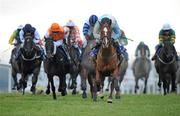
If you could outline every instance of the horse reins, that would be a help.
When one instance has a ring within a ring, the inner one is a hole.
[[[173,57],[173,58],[170,62],[166,62],[162,60],[159,56],[160,55],[157,55],[159,60],[160,60],[161,63],[166,64],[171,64],[175,61],[175,57]]]

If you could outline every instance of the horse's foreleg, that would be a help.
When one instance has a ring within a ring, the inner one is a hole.
[[[112,79],[111,82],[110,86],[111,88],[110,94],[107,101],[108,103],[112,103],[112,95],[114,88],[115,79]]]
[[[137,89],[139,89],[138,83],[138,79],[140,78],[136,77],[135,78],[135,93],[137,93]]]
[[[115,98],[118,99],[120,99],[120,90],[119,81],[120,80],[116,79],[114,81],[115,91],[116,89],[116,94]]]
[[[54,101],[56,98],[55,85],[54,86],[53,75],[52,77],[48,77],[50,81],[51,85],[51,89],[53,93],[53,97]]]
[[[66,76],[64,75],[63,74],[60,78],[61,91],[61,95],[64,96],[67,94],[66,87]],[[59,74],[59,76],[60,76],[60,75]]]
[[[47,87],[46,94],[50,94],[50,79],[48,77],[48,83]]]
[[[104,87],[104,82],[105,78],[104,76],[101,80],[101,81],[97,87],[98,87],[97,90],[98,91],[99,91],[98,97],[99,96],[102,100],[104,97],[103,89]]]
[[[110,79],[108,76],[108,84],[106,90],[107,91],[109,91]]]
[[[17,78],[17,73],[13,72],[15,73],[12,73],[12,79],[13,77],[14,84],[12,88],[12,90],[15,90],[18,85]],[[17,89],[18,89],[18,88],[17,87]]]
[[[147,83],[148,77],[146,74],[144,84],[144,89],[143,93],[146,94],[147,87]]]
[[[20,82],[21,80],[20,84],[21,82],[23,89],[23,96],[25,93],[25,89],[27,86],[27,74],[26,76],[23,72],[21,75],[21,79]]]
[[[93,101],[97,101],[97,87],[98,83],[95,79],[93,82]]]
[[[72,85],[71,85],[73,90],[72,93],[73,95],[77,93],[76,89],[77,87],[77,82],[76,82],[78,74],[79,73],[75,72],[77,74],[73,74],[72,81]]]
[[[86,90],[87,86],[86,83],[87,75],[87,71],[84,69],[82,69],[81,72],[81,77],[80,75],[81,79],[81,90],[83,91],[82,96],[82,98],[87,98]],[[91,81],[90,79],[89,83]]]
[[[164,95],[168,94],[167,93],[167,82],[165,78],[163,78],[162,82],[163,80],[163,83]]]
[[[36,85],[38,78],[38,74],[40,73],[36,74],[33,74],[32,80],[32,84],[31,89],[30,89],[33,94],[35,94],[36,90]]]
[[[177,87],[176,86],[176,81],[175,83],[176,79],[176,75],[174,74],[173,73],[171,79],[172,83],[172,87],[171,92],[175,92]]]

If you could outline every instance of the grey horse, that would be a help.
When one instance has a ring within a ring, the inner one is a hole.
[[[91,39],[89,40],[88,41],[88,42],[84,50],[81,63],[81,70],[80,74],[81,78],[81,88],[83,92],[82,97],[83,98],[87,98],[87,92],[86,94],[87,84],[86,85],[87,78],[90,85],[90,90],[92,95],[93,89],[93,85],[92,85],[95,78],[95,65],[92,59],[91,58],[90,53],[92,48],[94,47],[95,43],[95,39]]]
[[[144,88],[143,93],[146,93],[147,81],[149,77],[149,74],[151,70],[151,63],[150,59],[146,57],[146,53],[145,49],[142,48],[140,51],[140,57],[138,57],[134,60],[132,68],[135,79],[135,93],[137,93],[137,89],[139,89],[138,82],[139,79],[143,79],[143,78],[145,79],[144,84]]]

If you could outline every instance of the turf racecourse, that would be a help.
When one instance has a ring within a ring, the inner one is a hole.
[[[57,96],[57,100],[53,100],[51,95],[37,95],[33,96],[33,95],[27,93],[23,96],[22,94],[18,93],[0,93],[0,116],[180,116],[180,95],[172,94],[166,95],[168,96],[156,95],[122,95],[120,100],[116,100],[114,99],[112,104],[109,104],[105,101],[107,100],[107,96],[106,95],[104,100],[100,100],[99,97],[97,102],[93,102],[90,97],[90,94],[86,100],[82,99],[80,94],[74,96],[70,95],[70,94],[64,97],[60,96]]]

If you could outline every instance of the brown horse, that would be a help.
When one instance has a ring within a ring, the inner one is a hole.
[[[110,76],[111,84],[111,90],[110,95],[108,99],[108,103],[112,103],[112,94],[115,87],[116,93],[116,98],[120,98],[119,86],[119,82],[118,84],[120,77],[119,78],[120,73],[120,69],[119,71],[120,66],[120,62],[119,57],[116,51],[116,49],[113,44],[113,41],[111,37],[112,30],[111,25],[111,21],[108,20],[101,23],[100,24],[100,39],[102,42],[102,43],[98,52],[97,56],[95,70],[96,68],[96,74],[94,87],[93,100],[96,101],[97,97],[97,85],[101,84],[101,88],[100,92],[103,92],[103,85],[105,77],[106,76]]]

